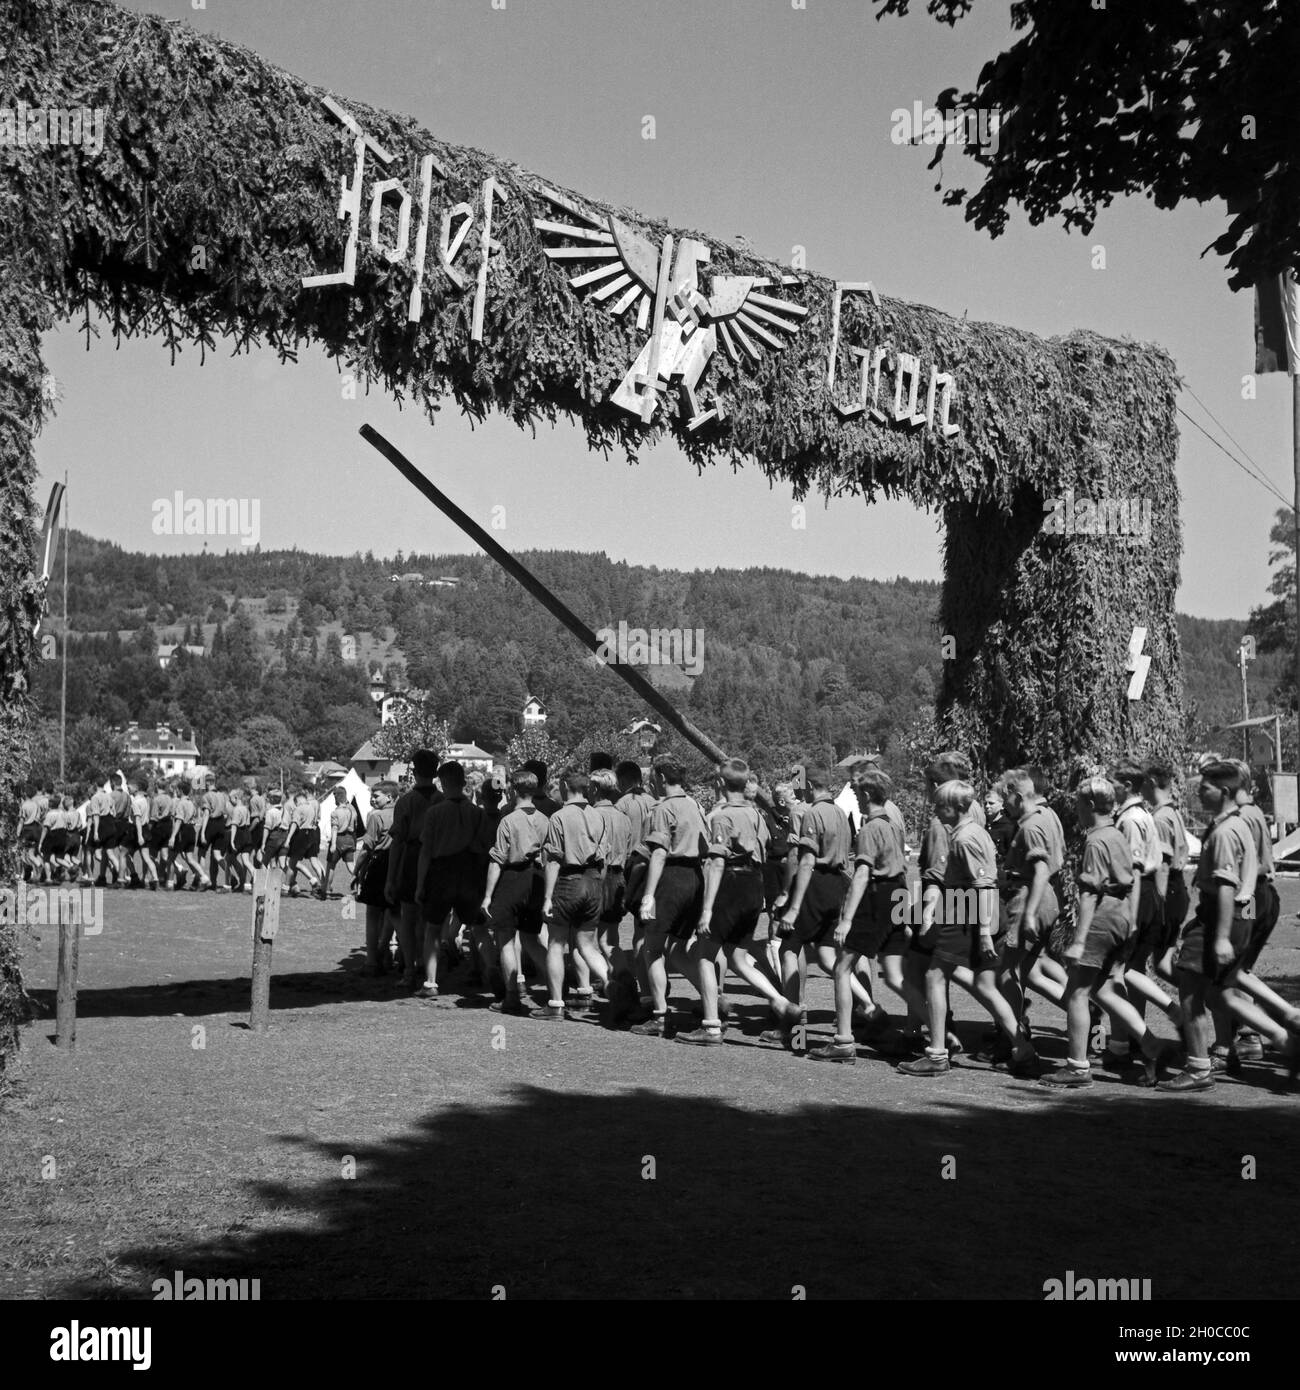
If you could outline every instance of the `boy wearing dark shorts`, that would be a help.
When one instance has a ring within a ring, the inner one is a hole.
[[[764,973],[754,957],[754,936],[764,909],[763,867],[769,842],[768,824],[760,810],[747,797],[748,765],[735,758],[722,766],[720,777],[725,799],[713,807],[706,821],[707,855],[704,871],[704,892],[697,930],[687,956],[693,979],[702,999],[701,1027],[691,1032],[677,1034],[677,1042],[714,1046],[724,1041],[719,1000],[719,954],[753,988],[763,995],[780,1018],[798,1019],[797,1009],[787,1002],[774,980]]]
[[[616,807],[628,817],[631,827],[631,847],[625,870],[624,907],[632,917],[633,933],[631,953],[639,999],[632,1022],[643,1022],[652,1015],[651,994],[644,953],[644,927],[639,914],[651,852],[646,842],[651,814],[657,798],[644,788],[641,767],[633,760],[623,760],[616,765],[615,772],[620,794]],[[620,994],[625,984],[615,991],[614,1008],[621,1010]]]
[[[213,784],[203,795],[201,802],[201,815],[198,830],[201,847],[208,857],[208,872],[213,886],[217,884],[218,871],[224,868],[226,875],[225,891],[229,891],[231,872],[227,859],[230,851],[229,816],[229,797]]]
[[[423,946],[424,983],[419,992],[421,998],[438,1001],[437,967],[440,947],[453,912],[462,926],[472,926],[477,917],[485,885],[489,828],[485,812],[466,795],[464,766],[455,760],[441,764],[437,774],[443,796],[429,807],[424,816],[419,857],[416,902],[422,907],[424,923]]]
[[[627,871],[633,848],[633,827],[630,818],[618,806],[621,795],[617,778],[613,768],[599,767],[590,772],[589,791],[592,806],[603,820],[607,839],[607,851],[602,882],[602,907],[598,931],[598,944],[609,965],[611,985],[617,985],[619,1012],[624,1013],[635,1006],[637,993],[632,956],[621,948],[620,927],[627,910],[626,899]],[[611,997],[611,1015],[615,1000]]]
[[[834,968],[836,1031],[833,1042],[809,1053],[813,1058],[852,1065],[857,1061],[852,1026],[853,1000],[852,984],[861,959],[874,960],[893,943],[900,951],[905,945],[906,925],[898,906],[907,898],[905,844],[901,830],[885,808],[891,786],[888,776],[870,764],[854,775],[854,787],[862,817],[854,849],[854,872],[833,936],[837,952]],[[902,992],[906,1002],[922,1005],[921,998],[908,999],[899,969],[891,986]]]
[[[603,995],[608,983],[608,969],[595,939],[602,906],[601,874],[608,850],[603,819],[587,802],[588,774],[571,768],[560,776],[560,789],[565,802],[550,816],[543,848],[545,859],[542,916],[548,931],[546,977],[549,991],[547,1004],[531,1010],[531,1016],[540,1021],[554,1022],[590,1016],[590,1007],[584,1003],[566,1012],[564,1002],[565,948],[581,955]]]
[[[1219,1007],[1265,1036],[1287,1055],[1294,1073],[1297,1039],[1265,1013],[1241,989],[1236,979],[1253,934],[1258,860],[1250,829],[1240,814],[1235,798],[1243,783],[1239,769],[1229,761],[1213,761],[1202,767],[1198,798],[1213,821],[1204,840],[1194,880],[1196,892],[1196,912],[1185,927],[1175,962],[1183,1013],[1183,1034],[1187,1055],[1186,1069],[1173,1079],[1160,1083],[1160,1090],[1182,1092],[1211,1089],[1213,1083],[1210,1056],[1212,1029],[1211,1011]]]
[[[261,791],[258,779],[252,779],[248,791],[247,804],[249,815],[249,838],[254,866],[260,865],[260,852],[263,841],[267,806],[267,796]]]
[[[927,976],[933,960],[934,942],[939,927],[951,830],[937,815],[932,813],[919,847],[918,864],[921,899],[903,967],[909,981],[917,991],[928,998]],[[949,750],[937,754],[925,773],[927,798],[933,806],[938,787],[951,780],[971,781],[971,766],[968,758],[959,751]],[[908,1023],[896,1049],[896,1054],[911,1051],[921,1044],[921,1020],[913,1018],[909,1011]],[[963,1047],[955,1034],[948,1030],[944,1037],[949,1054],[959,1053]],[[986,818],[981,804],[977,800],[971,807],[971,817],[982,827]]]
[[[1132,932],[1131,900],[1139,888],[1128,837],[1114,825],[1115,789],[1109,780],[1097,776],[1081,782],[1077,794],[1078,822],[1088,829],[1078,876],[1078,909],[1073,939],[1065,951],[1068,972],[1064,1003],[1067,1020],[1068,1057],[1066,1066],[1042,1078],[1040,1084],[1055,1089],[1079,1089],[1092,1085],[1088,1046],[1091,1023],[1090,1002],[1094,997],[1118,1025],[1138,1040],[1144,1059],[1143,1083],[1154,1085],[1160,1048],[1123,990],[1123,978]]]
[[[1124,984],[1139,1016],[1145,1017],[1147,1003],[1155,1003],[1177,1027],[1182,1019],[1176,1002],[1147,974],[1149,961],[1158,958],[1164,931],[1163,911],[1158,899],[1157,876],[1164,864],[1157,828],[1142,796],[1147,774],[1133,762],[1122,762],[1110,774],[1122,798],[1114,823],[1128,838],[1139,885],[1137,897],[1130,902],[1134,928],[1129,944]],[[1124,1027],[1112,1029],[1103,1065],[1107,1071],[1121,1072],[1127,1067],[1131,1042]]]
[[[999,985],[1018,1022],[1025,1022],[1027,990],[1032,987],[1059,1005],[1065,995],[1062,985],[1033,969],[1057,921],[1060,909],[1058,891],[1065,853],[1064,831],[1058,816],[1038,792],[1032,773],[1027,768],[1014,768],[1001,778],[1003,808],[1013,830],[1000,870],[1000,925],[1003,935],[1003,948],[998,974]],[[994,1061],[1005,1061],[1009,1054],[1000,1036],[992,1051]]]
[[[996,983],[998,915],[996,856],[991,838],[972,813],[976,804],[973,786],[954,779],[939,786],[935,799],[936,818],[951,831],[946,857],[942,919],[937,926],[932,960],[926,974],[926,993],[930,1040],[922,1057],[898,1066],[902,1074],[928,1077],[949,1071],[948,1049],[945,1040],[949,982],[955,979],[986,1007],[1011,1046],[1010,1072],[1017,1076],[1037,1076],[1037,1058],[1029,1040]],[[959,970],[970,971],[971,983],[967,986]]]
[[[421,748],[412,755],[413,786],[396,799],[394,811],[385,898],[398,915],[398,940],[403,966],[403,984],[409,988],[417,988],[417,963],[421,957],[423,931],[419,907],[416,901],[424,820],[429,807],[442,796],[434,784],[438,766],[437,753]]]
[[[685,769],[674,759],[667,756],[656,761],[654,769],[655,787],[663,792],[652,813],[646,840],[651,855],[639,911],[645,932],[646,967],[651,995],[652,1017],[631,1029],[639,1035],[661,1037],[668,1035],[668,965],[670,953],[685,944],[696,931],[703,904],[702,858],[707,854],[707,828],[698,804],[684,791]]]
[[[289,832],[281,791],[275,790],[268,793],[263,818],[261,838],[258,847],[260,864],[267,867],[274,864],[283,870],[286,865],[286,854]]]
[[[167,883],[170,870],[168,850],[171,840],[173,799],[167,783],[155,779],[151,786],[146,842],[145,863],[152,874],[151,886],[156,888],[160,882]]]
[[[342,862],[351,877],[356,849],[355,813],[344,786],[338,785],[333,790],[333,804],[330,809],[330,842],[326,858],[326,866],[322,888],[322,896],[326,895],[332,885],[333,876],[338,864]]]
[[[1182,816],[1173,803],[1173,770],[1167,764],[1154,764],[1147,768],[1143,794],[1150,805],[1160,847],[1162,862],[1154,874],[1157,900],[1160,906],[1161,932],[1158,952],[1154,957],[1157,974],[1172,981],[1172,964],[1181,930],[1190,910],[1190,903],[1185,872],[1189,854],[1186,827]]]
[[[25,880],[39,881],[42,870],[41,861],[36,851],[41,841],[43,812],[38,799],[31,788],[27,788],[19,807],[18,826],[18,843]]]
[[[530,1012],[520,948],[531,958],[545,980],[548,956],[542,942],[542,910],[544,887],[541,864],[550,819],[536,808],[532,800],[538,789],[535,775],[522,768],[511,776],[514,805],[498,824],[494,844],[489,854],[486,884],[481,909],[493,932],[505,985],[505,997],[489,1006],[495,1011],[522,1015]]]
[[[806,1015],[805,997],[808,957],[813,954],[827,974],[834,975],[836,954],[833,939],[848,886],[848,863],[853,847],[848,817],[835,803],[826,772],[814,768],[806,773],[813,800],[802,814],[797,845],[799,857],[791,896],[778,922],[782,979],[787,1001],[796,1006],[800,1019]],[[793,1024],[788,1019],[762,1038],[789,1048],[793,1046]],[[849,982],[866,1005],[873,1003],[855,976]]]
[[[1255,896],[1255,919],[1250,942],[1242,958],[1238,979],[1241,986],[1262,1004],[1275,1007],[1275,1001],[1286,1009],[1290,1008],[1253,973],[1255,966],[1277,923],[1280,913],[1280,901],[1274,885],[1274,860],[1271,834],[1267,820],[1253,798],[1253,778],[1248,765],[1243,760],[1231,759],[1242,775],[1242,786],[1236,798],[1239,813],[1251,833],[1259,865]],[[1236,1074],[1242,1061],[1263,1061],[1261,1037],[1245,1026],[1238,1030],[1229,1055],[1229,1071]]]

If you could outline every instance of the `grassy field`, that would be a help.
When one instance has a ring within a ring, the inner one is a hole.
[[[424,1006],[360,975],[360,926],[338,902],[286,901],[274,953],[273,1028],[263,1036],[246,1030],[251,911],[248,898],[108,892],[103,933],[82,941],[78,1048],[70,1055],[51,1046],[56,930],[31,941],[25,968],[43,1017],[28,1028],[0,1121],[0,1298],[148,1298],[155,1278],[256,1277],[262,1298],[523,1297],[747,1297],[936,1298],[1039,1298],[1049,1277],[1151,1278],[1154,1298],[1294,1298],[1299,1291],[1300,1187],[1294,1180],[1300,1097],[1270,1063],[1193,1097],[1150,1094],[1106,1077],[1087,1094],[1056,1095],[971,1062],[936,1080],[910,1080],[864,1052],[855,1068],[827,1066],[759,1046],[765,1013],[732,987],[740,1021],[723,1049],[699,1050],[574,1022],[553,1026],[497,1016],[472,996],[447,1009]],[[1260,967],[1289,998],[1300,998],[1300,887],[1283,884],[1283,920]],[[1046,1057],[1063,1057],[1060,1014],[1042,1002],[1034,1008]],[[812,984],[813,1031],[830,1034],[830,982]],[[972,1044],[984,1025],[966,997],[958,1003],[959,1031]]]

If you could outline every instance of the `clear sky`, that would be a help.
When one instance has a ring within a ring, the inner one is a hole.
[[[504,0],[291,0],[140,0],[131,6],[220,34],[334,92],[412,115],[441,138],[486,149],[558,182],[728,239],[742,233],[759,253],[787,261],[795,244],[806,246],[809,268],[843,280],[871,279],[885,293],[1052,336],[1079,327],[1163,344],[1192,388],[1286,495],[1291,496],[1289,383],[1282,373],[1259,378],[1258,400],[1241,399],[1242,377],[1253,369],[1252,297],[1228,292],[1221,260],[1200,254],[1225,225],[1221,204],[1160,212],[1139,198],[1112,207],[1087,239],[1020,219],[996,242],[973,230],[935,192],[928,150],[891,143],[891,111],[972,81],[1010,34],[1007,3],[986,4],[952,31],[923,15],[877,23],[866,0],[708,0]],[[568,424],[532,437],[498,416],[473,431],[450,403],[434,425],[380,394],[344,401],[335,369],[317,349],[282,367],[268,351],[233,360],[225,349],[201,367],[196,348],[172,364],[161,340],[90,344],[69,324],[49,337],[46,356],[65,398],[37,445],[45,485],[68,471],[72,525],[132,549],[178,553],[203,542],[153,534],[154,500],[174,495],[258,498],[263,548],[297,547],[333,553],[466,550],[467,543],[356,436],[362,422],[372,422],[480,521],[504,504],[509,548],[603,550],[616,559],[687,569],[767,564],[841,575],[941,577],[937,520],[903,503],[811,502],[807,530],[792,529],[789,490],[771,489],[757,469],[713,469],[700,479],[674,445],[645,452],[638,467],[587,453],[581,430]],[[1268,533],[1277,501],[1185,425],[1179,463],[1185,534],[1180,610],[1208,617],[1240,617],[1266,597]],[[656,116],[656,140],[641,139],[644,115]],[[1093,245],[1105,246],[1106,269],[1092,269]],[[950,157],[950,184],[968,162]],[[1205,420],[1186,390],[1183,407]]]

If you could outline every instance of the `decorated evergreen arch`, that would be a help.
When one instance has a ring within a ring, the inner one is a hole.
[[[474,149],[447,145],[409,119],[322,92],[239,47],[100,0],[0,0],[0,836],[12,836],[13,788],[26,763],[28,712],[23,694],[42,597],[35,569],[34,443],[49,403],[40,337],[59,320],[90,321],[93,305],[120,335],[148,333],[206,352],[227,336],[238,350],[264,344],[289,358],[305,340],[433,416],[448,395],[476,418],[500,409],[522,426],[563,415],[582,421],[592,448],[635,452],[670,431],[698,467],[750,463],[804,495],[902,496],[943,511],[946,579],[936,640],[946,656],[938,709],[948,737],[988,768],[1032,760],[1057,775],[1124,750],[1173,755],[1182,731],[1180,657],[1173,609],[1181,543],[1176,484],[1175,368],[1160,348],[1078,331],[1058,340],[963,320],[817,275],[565,190]],[[0,1057],[12,1043],[20,989],[11,927],[0,927]],[[1143,627],[1149,670],[1141,697],[1130,701],[1130,638]]]

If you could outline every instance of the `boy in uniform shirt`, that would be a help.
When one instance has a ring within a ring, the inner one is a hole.
[[[645,1036],[666,1037],[668,1032],[668,954],[676,945],[685,943],[696,931],[703,902],[703,879],[701,861],[707,850],[707,828],[698,804],[684,791],[685,770],[673,757],[662,757],[654,764],[654,786],[663,793],[652,813],[646,840],[651,855],[639,911],[645,932],[644,945],[653,1016],[633,1027],[632,1032]]]
[[[371,789],[371,806],[353,873],[352,893],[366,908],[365,920],[366,976],[374,978],[387,974],[391,962],[390,949],[396,930],[396,917],[384,896],[393,817],[392,796],[396,789],[393,783],[380,783]]]
[[[403,984],[414,989],[417,983],[417,962],[420,958],[423,928],[416,896],[420,882],[419,871],[424,820],[429,807],[442,796],[435,785],[438,764],[437,753],[423,748],[414,753],[412,759],[413,784],[395,802],[385,899],[398,912],[398,939],[403,965]]]
[[[68,881],[76,882],[78,874],[79,858],[89,837],[88,826],[84,810],[78,806],[76,797],[69,793],[62,798],[61,827],[65,836],[63,865]]]
[[[232,885],[232,892],[243,892],[251,883],[253,875],[251,825],[251,818],[244,792],[236,787],[229,794],[229,837],[230,849],[227,867],[233,866],[236,881]]]
[[[1065,854],[1064,830],[1057,815],[1039,793],[1030,770],[1016,767],[1002,777],[1002,803],[1013,831],[1000,870],[1001,927],[1004,934],[1003,951],[998,973],[999,985],[1019,1023],[1025,1023],[1027,990],[1032,987],[1059,1005],[1065,994],[1062,985],[1033,969],[1060,915],[1059,889]],[[995,1059],[1006,1060],[1005,1046],[994,1046]]]
[[[130,856],[134,843],[131,796],[123,776],[120,772],[117,785],[109,791],[112,827],[111,832],[112,842],[109,849],[110,856],[119,886],[130,880],[135,887],[136,877]]]
[[[545,762],[538,760],[531,760],[524,763],[524,770],[531,772],[537,780],[538,790],[533,799],[536,809],[549,818],[560,808],[560,804],[548,795],[549,769]]]
[[[522,1015],[530,1012],[519,947],[529,955],[543,980],[547,973],[547,952],[542,940],[542,909],[544,886],[541,868],[543,850],[550,819],[535,807],[533,798],[538,789],[536,775],[522,768],[510,777],[515,804],[497,825],[494,844],[489,853],[486,886],[480,908],[494,934],[506,991],[505,998],[490,1005],[493,1011]]]
[[[885,807],[891,785],[887,776],[872,764],[855,770],[854,787],[862,817],[854,849],[854,872],[833,937],[837,952],[834,968],[836,1032],[832,1043],[812,1051],[812,1058],[853,1065],[856,1061],[856,1049],[852,1027],[853,1001],[852,986],[860,960],[873,960],[892,945],[905,949],[906,928],[896,908],[907,895],[905,845],[903,835]],[[909,998],[897,949],[885,958],[893,961],[893,969],[886,969],[886,981],[913,1007],[920,1009],[925,1001],[913,991]]]
[[[170,870],[168,850],[171,841],[172,819],[172,797],[166,782],[154,779],[151,789],[146,847],[144,857],[147,870],[151,876],[150,887],[156,889],[160,881],[167,883]]]
[[[652,999],[643,946],[644,930],[639,911],[644,890],[651,852],[646,842],[651,815],[657,799],[643,787],[642,770],[634,760],[624,760],[615,767],[615,774],[621,794],[615,806],[628,817],[631,826],[630,851],[625,871],[624,909],[632,915],[633,927],[632,959],[639,999],[632,1022],[644,1022],[652,1016]],[[623,996],[628,990],[626,981],[621,981],[612,1002],[611,1023],[624,1011]]]
[[[935,815],[951,832],[945,863],[943,917],[938,927],[932,959],[926,975],[926,995],[931,1039],[922,1058],[899,1065],[901,1074],[929,1077],[949,1071],[947,1041],[935,1045],[935,1039],[945,1038],[949,982],[955,978],[988,1010],[1011,1045],[1010,1074],[1020,1077],[1038,1074],[1035,1050],[996,983],[998,911],[996,861],[992,841],[973,813],[977,803],[972,785],[954,779],[939,786],[935,798]],[[963,972],[970,971],[971,984],[967,984]]]
[[[18,841],[25,878],[38,882],[42,871],[42,862],[36,851],[41,841],[42,823],[42,810],[38,799],[29,786],[20,804],[18,819]]]
[[[716,1046],[723,1041],[722,1015],[719,1008],[720,970],[718,956],[765,998],[779,1017],[797,1021],[798,1009],[787,1002],[777,984],[762,971],[754,957],[754,936],[764,909],[763,871],[769,839],[768,825],[760,809],[747,797],[747,783],[751,780],[747,763],[734,759],[722,765],[720,778],[725,798],[713,807],[706,820],[707,857],[704,869],[704,894],[695,938],[687,954],[702,1001],[701,1027],[691,1032],[677,1034],[677,1042]]]
[[[1000,871],[1013,841],[1017,827],[1014,817],[1008,813],[1003,792],[1003,785],[995,783],[988,788],[982,802],[986,818],[986,828],[994,844],[996,860]]]
[[[260,863],[260,852],[264,837],[263,833],[267,807],[267,796],[261,791],[258,779],[253,779],[249,787],[247,803],[249,814],[249,833],[254,865]]]
[[[1173,771],[1167,764],[1155,764],[1147,768],[1144,794],[1151,808],[1163,860],[1155,873],[1156,894],[1161,910],[1162,934],[1155,960],[1157,973],[1172,981],[1172,963],[1180,932],[1190,907],[1185,871],[1188,860],[1188,840],[1183,817],[1173,803]]]
[[[322,890],[322,883],[317,870],[316,858],[320,847],[319,818],[319,804],[313,795],[302,789],[295,797],[289,812],[290,837],[288,843],[289,873],[289,896],[297,897],[296,878],[300,870],[306,874],[311,892],[318,895]]]
[[[144,877],[149,878],[150,867],[146,857],[148,844],[149,799],[138,780],[128,781],[130,831],[125,850],[128,866],[131,870],[133,886],[139,887],[143,878],[136,870],[135,856],[140,856],[140,865],[145,871]],[[153,879],[149,879],[151,889],[156,886]]]
[[[774,978],[780,978],[778,919],[788,902],[797,867],[797,841],[802,810],[791,781],[776,782],[773,791],[773,798],[766,812],[771,838],[765,870],[765,904],[769,921],[766,945],[767,961]]]
[[[1134,929],[1129,942],[1125,982],[1139,1017],[1144,1017],[1148,1001],[1157,1004],[1176,1026],[1182,1021],[1178,1006],[1147,974],[1147,962],[1156,955],[1163,936],[1163,911],[1157,896],[1156,875],[1164,866],[1156,824],[1142,797],[1146,772],[1129,761],[1114,768],[1110,779],[1121,789],[1123,799],[1114,822],[1127,836],[1135,870],[1139,877],[1138,896],[1130,900]],[[1103,1066],[1107,1071],[1120,1072],[1126,1067],[1131,1043],[1119,1028],[1111,1033]]]
[[[287,865],[286,850],[290,833],[283,804],[283,795],[278,789],[268,793],[264,815],[261,839],[259,846],[260,861],[263,866],[277,865],[283,871]]]
[[[599,927],[598,944],[610,967],[611,980],[622,984],[620,1003],[629,1010],[636,1002],[636,989],[633,971],[633,958],[621,948],[619,932],[626,909],[626,877],[633,846],[633,825],[627,814],[618,808],[620,793],[617,777],[612,768],[605,766],[592,770],[589,780],[590,803],[604,821],[607,841],[607,848],[602,885],[602,908]],[[593,754],[593,760],[603,755]]]
[[[1238,979],[1240,986],[1262,1003],[1268,1005],[1280,1004],[1289,1012],[1295,1012],[1255,975],[1254,968],[1277,923],[1280,913],[1280,901],[1274,885],[1275,872],[1272,839],[1267,820],[1253,799],[1253,778],[1248,765],[1240,759],[1229,759],[1241,775],[1242,785],[1235,798],[1239,813],[1251,833],[1259,866],[1255,894],[1255,920],[1249,945],[1243,954]],[[1260,1037],[1246,1026],[1239,1030],[1227,1057],[1229,1072],[1236,1074],[1242,1061],[1259,1061],[1263,1059],[1263,1049]]]
[[[333,804],[330,809],[330,837],[322,893],[323,897],[332,885],[333,874],[340,861],[352,876],[356,844],[354,808],[348,799],[346,788],[340,784],[333,789]]]
[[[1236,974],[1252,935],[1258,862],[1251,832],[1239,813],[1235,799],[1242,782],[1238,769],[1228,761],[1214,761],[1202,766],[1198,798],[1213,821],[1203,841],[1194,881],[1197,894],[1195,914],[1185,927],[1175,962],[1183,1010],[1183,1034],[1187,1056],[1186,1069],[1174,1079],[1160,1083],[1160,1089],[1178,1092],[1205,1090],[1213,1086],[1210,1053],[1212,1026],[1210,1011],[1220,1006],[1286,1046],[1286,1030],[1275,1026],[1236,986]]]
[[[223,868],[227,877],[223,890],[229,892],[231,872],[227,859],[230,848],[229,825],[229,797],[213,783],[204,794],[202,804],[202,814],[199,829],[199,843],[207,850],[209,876],[213,885],[217,884],[218,871]]]
[[[886,860],[879,858],[862,901],[851,916],[868,921],[864,914],[870,912],[870,943],[875,949],[861,954],[856,973],[868,972],[867,986],[877,958],[886,984],[906,1003],[908,1024],[916,1031],[925,1017],[925,998],[922,984],[918,984],[906,964],[909,950],[911,897],[906,878],[906,828],[902,814],[891,798],[893,780],[874,763],[858,765],[853,774],[854,787],[864,819],[883,819],[895,834],[902,860],[898,883],[883,881],[896,875],[885,873]],[[883,1008],[876,1009],[875,1017],[857,1025],[857,1035],[865,1042],[887,1029],[891,1018]],[[855,857],[855,878],[862,862]],[[896,1043],[885,1045],[891,1051]],[[892,867],[892,855],[886,857]]]
[[[604,819],[587,803],[588,775],[576,768],[563,772],[559,783],[565,803],[550,817],[543,846],[545,861],[542,915],[548,930],[546,977],[549,991],[547,1004],[531,1010],[532,1018],[553,1022],[590,1016],[590,1008],[584,1003],[566,1013],[564,1002],[565,949],[581,955],[603,994],[608,983],[608,969],[595,940],[602,906],[601,874],[608,849]]]
[[[86,810],[86,831],[84,845],[90,851],[92,864],[96,853],[99,858],[99,871],[93,886],[106,887],[109,868],[109,850],[117,843],[112,820],[112,796],[105,783],[96,786],[89,800]]]
[[[1088,1048],[1091,999],[1095,998],[1119,1025],[1139,1040],[1145,1062],[1144,1083],[1154,1085],[1160,1047],[1123,991],[1123,973],[1132,931],[1131,901],[1139,889],[1128,837],[1113,824],[1115,791],[1109,779],[1098,777],[1083,780],[1077,792],[1078,821],[1088,830],[1077,880],[1079,895],[1074,937],[1065,951],[1068,973],[1064,1006],[1067,1017],[1068,1059],[1065,1067],[1042,1078],[1040,1085],[1060,1089],[1078,1089],[1092,1085]]]
[[[53,882],[56,868],[61,878],[67,858],[67,837],[64,818],[64,803],[71,799],[53,796],[42,820],[41,833],[36,852],[40,855],[47,881]]]
[[[191,875],[194,881],[189,886],[191,891],[197,891],[200,886],[210,889],[212,885],[203,869],[198,852],[197,827],[198,809],[191,795],[191,784],[183,778],[179,784],[179,795],[172,804],[172,828],[169,850],[171,860],[178,870],[175,885],[179,890],[183,873]]]
[[[489,845],[486,813],[466,795],[464,766],[455,760],[443,763],[437,771],[442,797],[427,808],[424,817],[417,871],[416,902],[422,906],[424,922],[423,947],[424,983],[419,992],[421,998],[438,1002],[437,968],[439,952],[453,912],[463,926],[472,927],[483,895]]]
[[[933,810],[917,852],[921,900],[918,913],[914,907],[914,923],[903,968],[910,984],[928,999],[928,974],[933,958],[935,936],[938,930],[947,865],[950,828]],[[950,780],[970,781],[970,761],[960,752],[950,750],[937,755],[925,772],[927,798],[933,807],[939,786]],[[919,1022],[909,1014],[908,1024],[894,1051],[897,1055],[913,1051],[922,1037]],[[945,1035],[948,1054],[957,1054],[963,1050],[960,1041],[949,1028]],[[971,808],[972,819],[982,826],[986,817],[976,801]]]
[[[787,1001],[796,1006],[800,1020],[806,1015],[805,996],[808,955],[812,951],[827,974],[834,975],[836,954],[832,939],[848,887],[848,863],[853,849],[848,817],[835,803],[828,775],[817,768],[806,773],[814,801],[803,810],[797,842],[798,862],[791,896],[778,922],[781,971]],[[792,1015],[776,1029],[762,1034],[762,1040],[790,1048],[794,1045]],[[873,1001],[854,975],[849,983],[860,1000],[870,1006]]]

